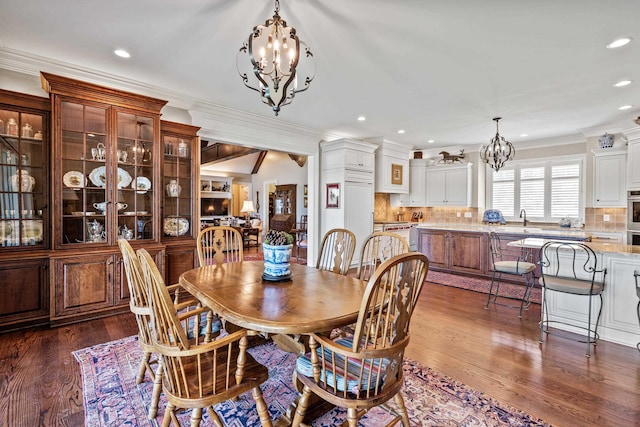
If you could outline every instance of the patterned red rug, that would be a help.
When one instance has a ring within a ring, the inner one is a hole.
[[[135,380],[142,354],[137,343],[137,336],[98,345],[73,352],[80,365],[82,376],[86,426],[161,426],[166,401],[161,397],[158,414],[155,420],[147,420],[147,404],[150,400],[153,385],[149,378],[138,386]],[[407,360],[404,365],[405,383],[403,394],[412,425],[419,426],[550,426],[548,424],[523,412],[503,404],[450,378],[412,361]],[[272,341],[249,350],[258,361],[268,367],[270,379],[262,385],[263,393],[272,421],[282,415],[297,396],[291,380],[296,356],[278,349]],[[260,426],[254,402],[249,392],[234,402],[228,401],[215,406],[225,426],[234,427]],[[384,409],[374,408],[358,423],[360,427],[385,425],[391,418]],[[311,424],[317,427],[335,426],[346,419],[346,410],[335,409]],[[179,414],[181,425],[189,425],[189,410]],[[211,422],[205,410],[202,426],[210,426]]]

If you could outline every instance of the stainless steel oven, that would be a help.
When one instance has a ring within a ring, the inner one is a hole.
[[[627,220],[627,231],[636,231],[640,232],[640,191],[628,191]]]
[[[629,245],[640,246],[640,231],[628,231],[627,236],[627,244]]]

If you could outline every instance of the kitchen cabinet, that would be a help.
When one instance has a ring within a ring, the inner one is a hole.
[[[374,184],[373,164],[370,169],[350,166],[344,159],[351,153],[359,152],[359,157],[373,160],[375,150],[379,147],[373,143],[344,139],[320,143],[322,174],[321,172],[320,229],[320,237],[332,228],[347,228],[356,234],[356,243],[360,245],[373,230]],[[337,207],[327,205],[327,184],[337,185],[338,194]],[[359,263],[359,256],[360,248],[357,247],[352,261],[352,265]]]
[[[471,180],[471,170],[472,164],[468,163],[460,166],[440,166],[427,168],[426,173],[426,206],[471,206],[471,191],[472,187]]]
[[[409,193],[410,183],[409,159],[410,151],[405,146],[380,138],[374,138],[365,140],[378,145],[375,155],[376,161],[375,188],[375,192],[388,193]]]
[[[633,131],[625,133],[625,135],[628,139],[628,143],[627,150],[628,154],[627,163],[627,190],[640,190],[640,167],[637,166],[640,165],[640,128],[636,127]]]
[[[626,147],[623,148],[613,148],[593,150],[594,158],[594,166],[593,207],[627,207],[626,186],[626,164],[627,160]]]
[[[418,249],[429,258],[431,268],[435,270],[443,270],[477,274],[483,274],[487,272],[488,241],[485,233],[479,233],[439,230],[433,230],[419,229],[418,234]]]
[[[51,213],[53,250],[50,256],[50,319],[52,323],[70,322],[127,310],[128,290],[119,270],[120,256],[117,239],[126,238],[136,249],[143,246],[162,255],[156,260],[162,264],[164,253],[161,247],[161,233],[182,236],[191,229],[193,204],[189,197],[161,207],[166,190],[163,172],[168,174],[167,181],[176,178],[184,181],[186,195],[192,194],[191,182],[197,182],[194,171],[183,171],[182,167],[193,167],[192,160],[166,153],[167,148],[160,145],[160,111],[166,101],[107,88],[42,72],[42,87],[50,93],[52,114],[52,206]],[[166,222],[165,215],[180,215],[180,221]]]
[[[409,161],[409,194],[391,194],[390,199],[390,203],[392,206],[415,207],[419,207],[426,206],[426,185],[427,159],[413,159]]]
[[[49,306],[48,254],[50,246],[49,232],[50,205],[49,178],[50,170],[49,143],[50,103],[48,99],[0,89],[0,323],[0,331],[48,322]]]

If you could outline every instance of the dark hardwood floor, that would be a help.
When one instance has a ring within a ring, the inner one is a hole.
[[[522,320],[518,319],[517,310],[499,306],[484,310],[486,295],[444,286],[428,284],[421,295],[418,308],[412,322],[412,337],[407,356],[502,401],[558,426],[640,426],[640,353],[634,348],[601,342],[590,359],[584,357],[584,345],[552,335],[541,347],[538,343],[537,322],[540,312],[538,305],[532,305]],[[15,427],[52,426],[84,426],[81,379],[77,363],[70,352],[74,350],[131,335],[137,332],[133,315],[125,314],[52,329],[40,328],[0,334],[0,426]]]

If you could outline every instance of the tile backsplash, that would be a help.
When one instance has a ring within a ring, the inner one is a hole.
[[[386,193],[375,193],[374,212],[374,220],[379,221],[411,221],[413,212],[421,211],[423,215],[419,222],[447,223],[456,224],[477,224],[482,222],[482,213],[478,213],[478,208],[472,207],[422,207],[418,208],[404,207],[390,207],[390,195]],[[600,231],[625,232],[627,227],[626,208],[585,208],[584,230]]]

